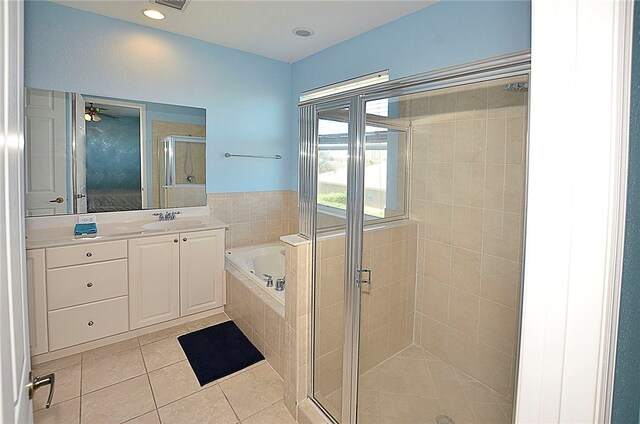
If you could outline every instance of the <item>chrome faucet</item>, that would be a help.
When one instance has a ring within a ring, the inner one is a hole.
[[[166,212],[165,215],[165,220],[168,221],[175,220],[177,214],[181,214],[180,213],[179,211],[174,211],[170,212]]]
[[[266,277],[266,286],[269,287],[273,287],[273,280],[272,275],[267,274],[263,274],[264,277]]]
[[[281,278],[279,278],[276,280],[275,289],[277,291],[282,291],[284,290],[285,282],[285,277]]]
[[[168,211],[164,213],[161,212],[157,213],[153,213],[153,216],[157,216],[159,217],[159,221],[170,221],[175,220],[177,214],[181,214],[180,213],[179,211],[172,211],[170,212]]]

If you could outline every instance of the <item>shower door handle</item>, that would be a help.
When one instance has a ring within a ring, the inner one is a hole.
[[[369,286],[372,282],[371,273],[371,269],[361,268],[363,269],[358,269],[356,270],[357,274],[356,279],[357,285],[369,284]],[[367,274],[366,279],[362,277],[364,276],[362,275],[366,273]]]

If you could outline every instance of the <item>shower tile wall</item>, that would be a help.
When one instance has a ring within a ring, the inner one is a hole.
[[[389,358],[412,343],[415,307],[414,303],[417,235],[417,222],[406,221],[383,228],[364,232],[363,266],[372,268],[372,286],[363,288],[361,300],[360,374],[364,373],[372,367]],[[340,408],[340,386],[342,378],[342,339],[344,332],[344,262],[345,238],[340,236],[319,239],[316,248],[316,300],[315,394],[336,417]]]
[[[212,215],[229,224],[229,229],[224,236],[227,248],[267,243],[277,241],[284,235],[298,233],[298,193],[293,191],[284,191],[237,192],[233,193],[212,193],[208,194],[207,202]]]
[[[512,398],[514,377],[522,249],[524,180],[525,176],[526,93],[504,91],[504,82],[523,81],[523,77],[494,83],[482,83],[420,95],[400,103],[401,112],[412,119],[413,138],[410,218],[418,221],[416,313],[415,322],[415,343],[462,370],[505,396]]]
[[[153,208],[160,208],[159,170],[158,157],[157,153],[158,149],[159,140],[169,135],[206,137],[206,126],[194,124],[175,122],[161,121],[153,120],[151,127],[151,137],[152,143],[151,148],[152,156],[152,179],[153,201]],[[197,179],[202,185],[205,180],[204,158],[198,156],[198,151],[202,154],[204,150],[196,149],[194,157],[194,174]],[[179,164],[183,163],[183,158],[177,158]]]
[[[203,186],[195,186],[176,185],[178,186],[166,187],[165,190],[165,200],[164,207],[170,208],[173,207],[180,207],[201,206],[206,204],[206,198],[207,196],[206,191]]]

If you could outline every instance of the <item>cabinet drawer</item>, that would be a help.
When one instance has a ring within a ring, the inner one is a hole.
[[[46,249],[46,258],[47,268],[55,268],[74,265],[79,265],[117,259],[126,258],[127,254],[127,244],[126,240],[108,242],[84,244],[76,246],[66,246]]]
[[[128,331],[128,296],[57,310],[48,313],[49,333],[49,350],[51,351],[90,341]]]
[[[47,289],[48,311],[126,295],[128,291],[127,276],[127,259],[111,261],[47,270]]]

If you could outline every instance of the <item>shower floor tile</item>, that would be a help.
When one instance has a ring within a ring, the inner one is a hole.
[[[511,424],[512,404],[508,399],[456,368],[446,363],[419,347],[412,345],[369,370],[360,377],[359,414],[359,424],[386,423],[421,424],[434,424],[438,415],[446,415],[452,418],[456,424]],[[336,399],[328,395],[327,400]]]

